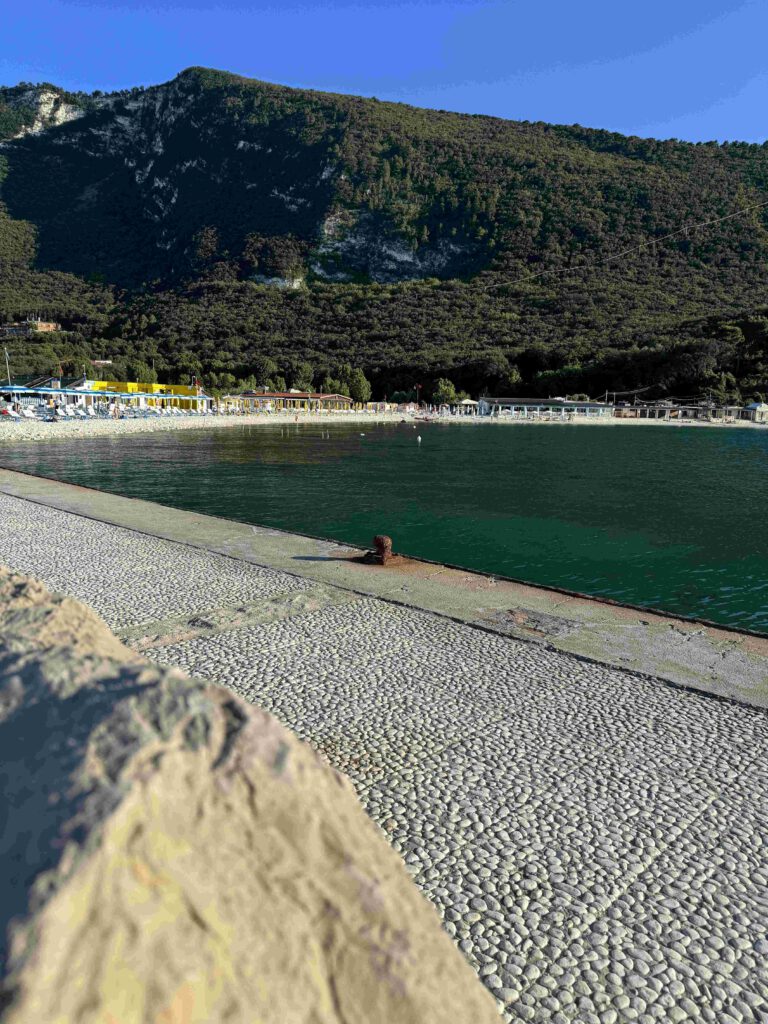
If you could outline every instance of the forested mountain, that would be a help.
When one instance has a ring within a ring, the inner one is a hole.
[[[113,358],[118,372],[178,379],[195,372],[211,387],[232,387],[239,378],[320,384],[348,379],[351,364],[365,369],[378,395],[447,377],[472,392],[595,393],[653,385],[652,394],[768,392],[768,204],[768,146],[644,140],[586,128],[512,122],[275,86],[216,71],[191,68],[166,85],[107,95],[68,94],[48,84],[0,88],[0,319],[13,319],[35,313],[63,322],[67,335],[9,343],[16,370],[78,369],[88,358]]]

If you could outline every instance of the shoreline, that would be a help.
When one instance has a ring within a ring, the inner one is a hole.
[[[11,423],[0,423],[0,446],[4,442],[8,443],[58,439],[68,439],[91,436],[99,437],[184,430],[212,430],[239,426],[296,425],[295,414],[282,415],[278,414],[264,415],[255,414],[240,416],[192,416],[188,418],[170,419],[163,418],[127,419],[64,420],[55,422],[33,421],[24,420]],[[361,413],[325,415],[312,413],[299,414],[298,424],[363,423],[399,422],[408,418],[405,414]]]
[[[509,417],[488,417],[464,416],[423,419],[408,413],[362,412],[320,414],[314,413],[223,416],[196,416],[178,419],[64,420],[56,422],[28,421],[0,422],[0,444],[90,437],[100,437],[182,430],[213,430],[241,426],[298,425],[302,424],[329,425],[333,423],[374,424],[389,423],[478,425],[509,426],[596,426],[605,427],[622,426],[663,427],[672,428],[761,429],[768,432],[768,425],[745,421],[730,423],[714,421],[576,417],[570,420],[516,419]]]

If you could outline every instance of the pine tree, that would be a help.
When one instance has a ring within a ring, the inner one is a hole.
[[[361,369],[356,368],[352,371],[349,382],[350,397],[357,403],[365,403],[369,401],[371,397],[372,391],[371,385]]]

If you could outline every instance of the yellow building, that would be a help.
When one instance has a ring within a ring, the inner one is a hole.
[[[209,407],[211,400],[199,387],[141,382],[103,381],[88,380],[84,383],[86,388],[92,391],[104,392],[106,398],[111,394],[124,397],[135,395],[138,406],[161,407],[173,407],[198,411],[203,411]]]

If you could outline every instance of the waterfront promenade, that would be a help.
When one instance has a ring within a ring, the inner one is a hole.
[[[127,642],[160,663],[176,665],[223,684],[271,711],[351,778],[367,811],[380,825],[509,1020],[589,1024],[661,1021],[751,1022],[768,1020],[768,855],[768,717],[763,709],[669,684],[687,681],[684,661],[656,659],[657,678],[611,664],[604,605],[592,620],[576,600],[541,596],[538,642],[515,635],[499,619],[504,589],[473,583],[441,590],[450,571],[403,571],[387,591],[385,571],[346,563],[341,547],[185,513],[149,505],[2,472],[0,476],[0,561],[92,605]],[[737,652],[745,679],[730,679],[731,692],[760,704],[766,687],[764,648],[756,641]],[[557,647],[557,642],[587,645],[590,623],[604,624],[591,635],[593,661]],[[702,631],[678,623],[674,636],[695,645]],[[559,641],[563,620],[581,627]],[[483,606],[482,626],[462,621]],[[364,592],[366,581],[398,603]],[[617,621],[632,626],[632,613],[616,609]],[[709,686],[724,693],[729,682],[723,677]],[[139,532],[125,528],[134,508]]]

